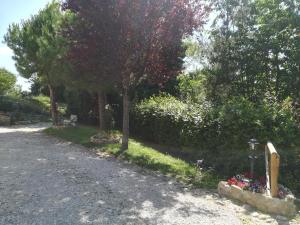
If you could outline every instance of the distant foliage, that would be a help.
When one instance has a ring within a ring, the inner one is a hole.
[[[16,76],[5,69],[4,68],[0,68],[0,95],[6,94],[9,91],[13,89],[16,83]]]
[[[13,96],[11,95],[9,96],[0,96],[0,111],[6,113],[11,116],[11,121],[13,124],[18,121],[41,121],[48,120],[49,118],[49,109],[44,103],[39,100],[41,99],[34,99],[30,97],[17,96]]]
[[[47,114],[49,109],[41,102],[37,99],[33,99],[28,97],[10,96],[0,96],[0,111],[7,112],[19,112],[35,114]]]
[[[177,81],[178,79],[178,89],[179,95],[181,100],[185,102],[189,102],[193,104],[202,104],[206,102],[207,96],[206,91],[207,91],[205,86],[207,81],[205,75],[200,72],[202,71],[197,71],[187,74],[183,74],[179,76],[178,75]]]

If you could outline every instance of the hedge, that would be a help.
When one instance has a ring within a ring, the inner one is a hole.
[[[208,164],[213,166],[219,173],[225,176],[230,176],[236,173],[249,170],[249,165],[248,156],[249,152],[248,141],[252,138],[258,139],[261,144],[258,148],[259,159],[256,164],[256,172],[263,174],[264,170],[263,150],[264,144],[268,141],[272,141],[283,156],[282,170],[287,176],[281,182],[288,183],[295,189],[300,190],[300,182],[295,182],[299,180],[300,156],[300,151],[295,149],[300,145],[298,140],[299,130],[291,109],[291,103],[288,99],[281,104],[271,103],[266,102],[261,104],[255,104],[243,98],[234,98],[229,100],[224,104],[220,106],[213,106],[208,103],[200,105],[195,105],[184,103],[172,96],[164,95],[166,96],[158,96],[145,100],[138,104],[132,109],[131,116],[131,133],[135,136],[147,141],[168,146],[172,146],[172,154],[183,155],[194,162],[199,159],[204,159]],[[296,169],[299,173],[293,173]]]

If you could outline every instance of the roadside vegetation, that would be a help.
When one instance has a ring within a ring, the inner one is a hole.
[[[46,121],[49,120],[49,107],[45,102],[50,97],[42,96],[32,96],[30,93],[22,92],[20,87],[16,86],[16,76],[10,72],[5,69],[0,69],[0,113],[7,116],[11,124],[15,124],[21,122],[31,123],[32,122]],[[0,120],[0,124],[2,123]]]
[[[99,145],[90,143],[90,137],[97,134],[100,130],[94,127],[80,126],[73,128],[49,128],[45,130],[46,134],[54,136],[75,143],[91,148],[96,149],[96,151],[105,152],[117,157],[124,159],[132,163],[151,170],[158,171],[164,174],[175,178],[179,181],[198,187],[204,188],[215,189],[219,180],[213,171],[200,171],[195,165],[161,152],[153,148],[149,147],[138,141],[133,139],[129,139],[129,147],[126,152],[122,152],[120,143],[116,144],[103,144]]]

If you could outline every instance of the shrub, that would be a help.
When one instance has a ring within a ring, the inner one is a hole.
[[[175,97],[166,95],[166,96],[151,97],[151,98],[142,102],[135,107],[132,112],[132,121],[131,125],[132,131],[136,136],[158,143],[174,146],[186,146],[187,142],[193,141],[196,145],[194,138],[195,133],[201,126],[206,110],[193,105],[186,104],[176,99]]]
[[[36,118],[37,115],[42,115],[43,117],[48,116],[49,112],[47,107],[42,103],[36,99],[33,99],[29,97],[11,96],[0,96],[0,111],[10,114],[12,118],[12,122],[18,121],[21,120],[27,120],[32,117]]]
[[[16,83],[16,76],[10,72],[3,68],[0,68],[0,94],[4,94],[11,90],[12,90]]]
[[[270,141],[280,149],[291,149],[300,144],[296,137],[299,135],[299,129],[293,115],[291,107],[291,101],[288,99],[281,104],[276,103],[264,102],[260,104],[256,104],[243,98],[232,98],[222,105],[216,107],[212,107],[207,103],[200,105],[193,105],[184,103],[171,96],[166,95],[153,97],[138,104],[134,107],[131,114],[132,118],[131,128],[134,135],[145,140],[165,145],[177,147],[178,153],[187,155],[193,160],[204,158],[206,162],[214,166],[219,173],[225,176],[230,176],[238,172],[242,172],[249,169],[248,154],[248,141],[252,138],[257,138],[260,142],[258,154],[260,158],[256,164],[256,172],[263,173],[264,169],[263,151],[263,147],[266,142]],[[292,162],[287,157],[287,163],[283,164],[284,168],[299,166],[299,160]],[[295,159],[295,154],[288,150],[284,154]],[[286,166],[290,161],[292,165]],[[294,177],[293,173],[288,175]]]

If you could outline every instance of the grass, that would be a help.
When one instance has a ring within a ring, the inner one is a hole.
[[[37,102],[42,106],[44,110],[49,112],[50,108],[50,98],[48,96],[40,95],[38,96],[36,96],[32,97],[33,100]],[[58,110],[60,114],[64,115],[66,112],[66,104],[62,103],[59,103],[58,106]]]
[[[120,144],[115,144],[95,145],[90,142],[90,137],[98,133],[97,129],[93,127],[81,126],[74,128],[49,128],[45,130],[46,134],[57,137],[88,147],[97,147],[98,151],[102,151],[126,160],[130,162],[149,169],[160,172],[166,175],[174,177],[178,180],[186,184],[190,184],[196,187],[215,189],[219,180],[215,174],[211,172],[200,172],[195,165],[192,165],[183,160],[162,153],[153,148],[147,147],[142,143],[132,139],[129,142],[129,149],[123,153],[120,151]]]
[[[38,95],[40,96],[36,96],[32,97],[32,99],[39,103],[46,111],[49,111],[50,107],[50,98],[47,96]]]

